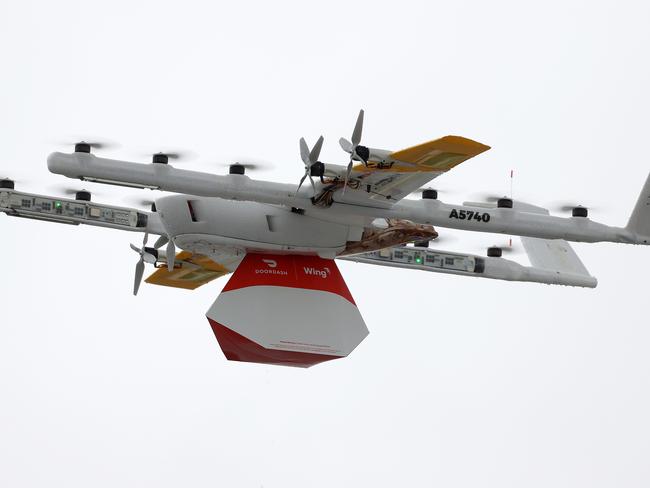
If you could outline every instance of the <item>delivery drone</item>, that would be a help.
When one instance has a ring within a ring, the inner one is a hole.
[[[206,315],[225,356],[230,360],[306,367],[348,355],[369,332],[336,265],[335,259],[463,276],[594,288],[597,283],[567,242],[610,242],[647,245],[650,240],[650,176],[625,228],[613,227],[592,221],[585,206],[571,207],[571,217],[552,216],[546,209],[504,197],[490,203],[447,204],[439,200],[435,188],[423,189],[419,200],[405,198],[459,164],[486,151],[489,147],[464,137],[448,136],[395,152],[361,145],[364,111],[360,111],[351,139],[340,138],[341,148],[350,155],[347,165],[324,164],[319,159],[323,137],[311,148],[300,138],[300,155],[305,169],[298,185],[256,180],[246,176],[246,164],[232,163],[226,176],[181,169],[168,164],[175,154],[155,153],[149,165],[104,158],[91,153],[103,145],[79,141],[71,154],[55,152],[46,159],[50,172],[85,181],[175,193],[155,200],[150,211],[94,203],[88,191],[77,191],[74,198],[61,198],[18,192],[10,179],[0,180],[0,211],[12,216],[70,224],[85,224],[143,233],[142,246],[130,246],[140,256],[135,268],[134,295],[139,289],[147,263],[156,269],[145,282],[192,290],[226,274],[233,274]],[[503,247],[490,247],[485,256],[430,249],[438,236],[436,227],[520,236],[531,266],[525,266],[502,257]],[[150,233],[159,236],[152,247],[147,246]]]

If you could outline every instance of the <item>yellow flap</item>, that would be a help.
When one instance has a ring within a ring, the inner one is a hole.
[[[166,266],[159,268],[150,276],[145,281],[151,284],[174,287],[193,290],[213,280],[230,273],[231,271],[207,257],[202,255],[195,255],[188,251],[184,251],[177,254],[175,258],[175,269],[170,273]]]

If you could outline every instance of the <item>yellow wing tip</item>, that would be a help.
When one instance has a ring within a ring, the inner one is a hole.
[[[444,137],[415,146],[395,152],[390,155],[394,160],[420,165],[420,170],[431,171],[447,171],[457,165],[464,161],[490,149],[487,145],[478,142],[461,136],[448,135]]]
[[[461,148],[467,149],[465,150],[467,151],[463,153],[469,156],[475,156],[492,148],[491,147],[474,140],[462,136],[450,135],[446,136],[431,142],[438,142],[452,144],[457,145]]]

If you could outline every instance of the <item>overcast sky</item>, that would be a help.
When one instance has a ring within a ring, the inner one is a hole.
[[[143,284],[137,299],[131,293],[136,256],[128,247],[142,236],[97,228],[63,226],[0,216],[2,275],[0,286],[0,485],[8,487],[60,486],[65,487],[329,487],[333,486],[540,487],[647,487],[650,483],[650,338],[647,301],[650,248],[608,244],[577,244],[575,248],[600,285],[594,290],[480,280],[343,262],[339,265],[370,329],[370,336],[349,356],[307,370],[226,362],[204,315],[227,280],[223,279],[192,292]],[[359,109],[366,109],[365,144],[396,150],[448,134],[467,136],[493,147],[437,180],[443,200],[457,203],[481,191],[509,193],[508,171],[515,169],[514,196],[536,204],[571,202],[594,206],[593,219],[624,226],[650,168],[646,145],[650,130],[649,5],[643,1],[259,2],[9,1],[0,2],[0,176],[15,177],[19,189],[54,194],[79,184],[47,172],[46,155],[80,138],[103,137],[119,142],[122,148],[105,155],[145,161],[144,153],[171,148],[191,149],[199,156],[184,167],[224,172],[220,164],[250,157],[277,165],[256,177],[297,183],[302,173],[297,140],[304,135],[310,144],[324,134],[323,161],[344,163],[337,138],[350,135]],[[439,230],[446,250],[482,251],[503,238]],[[89,185],[101,202],[125,204],[144,192]]]

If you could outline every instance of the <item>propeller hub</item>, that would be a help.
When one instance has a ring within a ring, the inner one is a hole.
[[[90,153],[91,151],[91,144],[81,141],[83,142],[76,143],[75,146],[74,152],[79,153]]]
[[[314,162],[310,167],[310,175],[314,177],[320,177],[324,176],[325,170],[325,164],[319,161]]]
[[[434,200],[438,198],[438,194],[437,190],[428,188],[423,190],[422,191],[422,199],[432,199]]]
[[[80,190],[82,191],[77,191],[75,194],[75,199],[81,201],[91,201],[91,194],[90,192],[85,190]]]
[[[162,153],[157,153],[153,155],[152,159],[152,163],[157,164],[168,164],[169,158],[170,157],[166,154]]]
[[[15,185],[14,181],[7,178],[5,179],[0,180],[0,188],[8,189],[12,189],[12,191],[15,187]]]
[[[358,145],[355,149],[355,152],[357,156],[361,159],[364,164],[368,162],[370,154],[369,148],[365,146]]]
[[[490,257],[502,257],[502,249],[499,247],[494,246],[487,249],[487,256]]]
[[[580,217],[584,218],[588,217],[588,209],[585,207],[579,206],[572,209],[572,216],[575,217]]]
[[[500,208],[513,208],[513,200],[509,198],[499,198],[497,201],[497,207]]]
[[[154,256],[156,260],[158,259],[159,255],[158,250],[152,247],[144,247],[143,249],[144,253],[150,254],[150,255]]]
[[[245,166],[239,163],[236,163],[229,166],[229,174],[233,175],[231,174],[244,175],[245,173]]]

